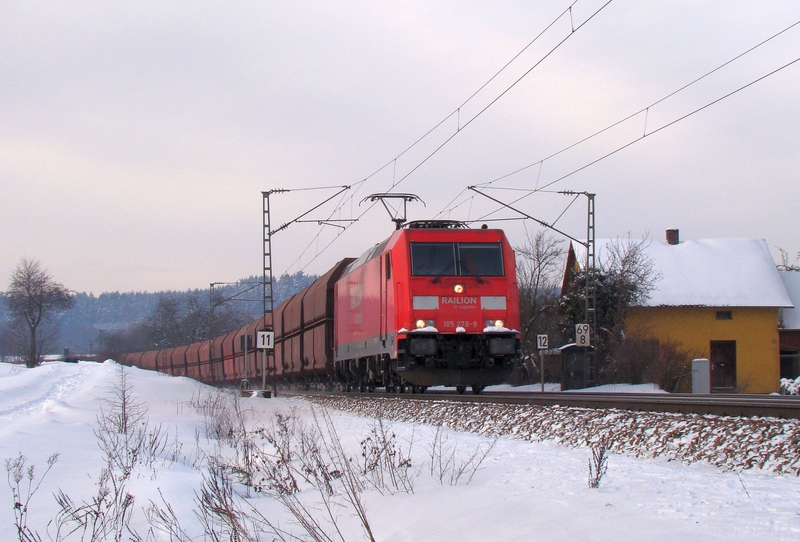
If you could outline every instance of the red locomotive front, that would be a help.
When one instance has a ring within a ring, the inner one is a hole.
[[[484,386],[505,382],[519,358],[519,310],[514,253],[502,231],[491,229],[465,229],[452,222],[434,221],[412,223],[366,253],[349,267],[336,286],[336,358],[338,375],[351,385],[401,387],[408,384],[422,388],[435,385],[457,386],[461,392],[469,385],[478,393]]]

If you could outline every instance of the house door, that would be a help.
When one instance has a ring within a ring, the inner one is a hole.
[[[711,341],[710,346],[711,382],[711,391],[719,393],[730,393],[736,391],[736,341]]]

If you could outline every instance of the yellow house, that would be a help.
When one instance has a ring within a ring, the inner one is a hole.
[[[644,306],[630,308],[626,323],[627,331],[654,338],[659,341],[677,343],[694,357],[710,359],[712,392],[769,393],[779,391],[780,373],[779,325],[781,309],[793,306],[771,256],[766,241],[759,239],[703,239],[678,242],[678,230],[668,230],[668,242],[651,241],[644,252],[652,262],[658,278]],[[597,241],[597,255],[601,262],[604,251],[603,242]]]

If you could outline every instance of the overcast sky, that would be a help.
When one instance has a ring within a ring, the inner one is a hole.
[[[393,226],[384,209],[359,203],[370,194],[392,190],[417,194],[426,204],[409,204],[409,218],[479,219],[497,208],[491,201],[464,189],[486,183],[529,165],[537,165],[491,184],[499,188],[530,189],[546,185],[800,57],[800,25],[619,127],[538,165],[538,161],[650,105],[800,19],[798,1],[613,1],[586,22],[606,1],[581,0],[561,19],[569,1],[313,2],[123,2],[0,0],[0,288],[22,256],[37,258],[68,289],[91,292],[198,288],[262,272],[262,190],[347,185],[354,187],[307,217],[313,219],[363,217],[348,229],[302,222],[274,235],[275,271],[322,273],[343,256],[356,256],[391,233]],[[680,227],[682,239],[756,236],[795,255],[800,249],[800,62],[787,68],[548,187],[597,193],[597,237],[647,234],[661,241],[666,227]],[[336,191],[278,193],[271,197],[273,227],[288,221]],[[572,200],[567,196],[539,191],[516,204],[526,213],[554,222]],[[580,197],[557,222],[559,228],[580,239],[586,235],[586,201]],[[553,21],[554,25],[472,100],[465,101]],[[497,222],[518,245],[533,222]],[[446,117],[439,129],[393,163],[402,151]],[[473,121],[469,121],[540,60],[540,64]],[[492,190],[490,195],[509,201],[525,192]],[[447,145],[407,176],[423,159],[452,135]],[[512,217],[508,210],[491,216]]]

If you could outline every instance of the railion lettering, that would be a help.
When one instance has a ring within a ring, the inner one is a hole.
[[[444,305],[477,305],[477,297],[442,297],[440,302]]]

